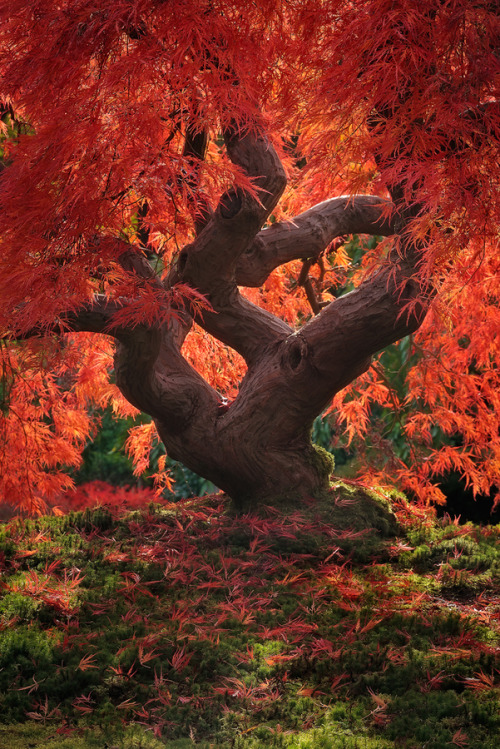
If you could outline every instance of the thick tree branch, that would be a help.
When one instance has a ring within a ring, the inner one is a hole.
[[[396,261],[397,267],[386,266],[352,292],[336,300],[325,308],[299,332],[308,357],[308,365],[313,367],[325,383],[324,397],[327,403],[332,394],[344,387],[369,366],[373,355],[395,341],[415,331],[422,322],[427,310],[428,300],[426,292],[413,277],[414,267],[405,260]],[[317,393],[320,397],[321,388],[317,388]]]
[[[115,356],[115,372],[117,384],[124,396],[135,406],[166,426],[172,436],[191,430],[199,431],[202,427],[207,428],[209,423],[214,420],[221,402],[219,396],[193,368],[188,364],[182,356],[168,326],[161,329],[152,329],[136,328],[118,345]]]
[[[153,284],[158,291],[164,291],[163,285],[160,281],[157,274],[146,256],[139,250],[135,247],[121,240],[117,240],[118,245],[122,251],[117,259],[121,267],[126,271],[134,274],[139,278],[145,281]]]
[[[180,255],[177,268],[179,279],[197,289],[209,299],[215,313],[205,313],[200,323],[207,331],[239,352],[251,367],[263,349],[282,340],[290,333],[290,328],[280,320],[242,298],[236,288],[235,269],[239,258],[246,250],[277,203],[286,183],[283,167],[273,147],[264,135],[249,130],[243,134],[235,130],[226,134],[227,149],[231,160],[244,171],[246,176],[252,179],[258,192],[258,197],[239,188],[231,189],[223,195],[213,216],[192,244],[184,248]]]
[[[340,197],[325,201],[311,208],[288,222],[280,222],[260,231],[246,251],[239,259],[236,269],[236,281],[240,286],[257,287],[262,285],[272,271],[277,267],[292,260],[318,257],[336,237],[348,234],[365,234],[387,236],[395,232],[390,201],[374,196],[362,195]]]
[[[217,299],[215,306],[217,313],[204,311],[198,323],[209,333],[241,354],[249,366],[253,366],[255,362],[268,347],[275,346],[289,335],[292,331],[291,327],[281,319],[254,304],[241,295],[236,287],[223,287],[211,296],[211,301]]]
[[[264,136],[248,132],[240,136],[236,132],[227,137],[227,148],[232,161],[244,170],[246,176],[252,179],[258,192],[258,198],[238,188],[232,188],[222,196],[214,215],[197,239],[182,251],[180,259],[180,269],[184,279],[204,293],[210,293],[212,284],[216,286],[222,280],[234,284],[234,270],[239,258],[246,250],[277,203],[287,182],[282,165],[273,147]]]
[[[117,339],[115,358],[115,374],[118,387],[131,404],[168,427],[169,432],[176,435],[186,430],[200,431],[216,419],[221,402],[220,397],[184,359],[180,353],[175,334],[175,320],[161,327],[138,325],[134,327],[117,325],[114,321],[116,314],[123,309],[123,304],[98,296],[91,302],[82,306],[76,311],[65,313],[51,329],[36,328],[8,337],[22,340],[37,336],[75,332],[89,332],[107,334]]]
[[[246,429],[252,424],[255,432],[252,439],[267,453],[302,449],[309,439],[309,434],[314,418],[326,408],[335,394],[370,367],[372,355],[389,344],[416,330],[425,316],[428,301],[425,292],[413,278],[414,263],[395,257],[356,290],[332,302],[300,330],[290,335],[273,351],[257,363],[244,380],[237,398],[220,424],[220,431],[226,436],[234,431],[244,438],[238,430],[244,424]],[[273,429],[266,431],[254,414],[263,414],[262,422],[269,411],[273,414]],[[259,427],[263,436],[259,438]]]
[[[56,335],[71,332],[89,332],[107,334],[118,339],[127,335],[127,329],[113,324],[113,317],[123,306],[100,295],[96,295],[93,301],[84,304],[76,310],[69,311],[59,316],[52,326],[35,326],[29,330],[15,331],[7,334],[4,338],[15,340],[26,340],[30,338],[49,334]]]

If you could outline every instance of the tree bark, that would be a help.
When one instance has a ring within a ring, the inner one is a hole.
[[[430,292],[416,281],[420,250],[405,233],[409,219],[401,205],[373,196],[342,197],[319,204],[288,222],[262,229],[278,201],[287,181],[279,157],[258,125],[241,132],[234,128],[224,134],[229,157],[253,182],[254,192],[234,188],[225,193],[213,212],[208,206],[198,224],[195,240],[181,251],[177,265],[165,281],[159,280],[143,252],[119,240],[119,260],[125,270],[136,275],[143,287],[150,285],[167,303],[172,285],[181,281],[204,294],[213,309],[195,319],[205,330],[241,354],[249,367],[234,401],[229,404],[186,362],[180,348],[193,319],[184,309],[162,325],[120,326],[117,314],[130,300],[107,300],[102,296],[60,320],[55,332],[84,330],[112,335],[117,341],[115,364],[116,383],[125,397],[136,407],[152,416],[169,456],[213,482],[243,507],[282,496],[311,497],[327,488],[332,467],[329,455],[311,443],[312,422],[325,408],[335,394],[368,368],[373,354],[416,329],[424,318]],[[397,232],[400,244],[389,255],[385,264],[356,290],[330,303],[299,331],[245,299],[239,292],[238,285],[260,286],[276,266],[298,258],[317,258],[337,236],[361,233],[388,235]],[[201,158],[207,141],[200,136],[199,143],[189,142],[190,153]],[[140,241],[144,248],[148,242],[147,231],[142,226]],[[41,332],[35,330],[25,332],[21,338]]]

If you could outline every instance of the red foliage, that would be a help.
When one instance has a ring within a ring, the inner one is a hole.
[[[131,280],[116,273],[117,237],[126,236],[136,245],[137,214],[147,199],[149,240],[165,273],[180,247],[192,238],[194,218],[232,181],[249,186],[220,150],[216,136],[228,121],[244,124],[256,113],[248,102],[262,102],[267,129],[277,145],[295,138],[294,148],[282,147],[291,180],[275,218],[281,219],[339,192],[386,194],[387,185],[404,184],[407,205],[418,207],[411,231],[428,247],[419,273],[432,278],[442,292],[413,344],[422,356],[408,375],[405,405],[414,408],[402,430],[415,449],[412,464],[394,460],[370,480],[397,481],[427,501],[442,498],[431,480],[450,468],[464,474],[475,492],[487,492],[500,481],[499,399],[500,307],[498,244],[499,204],[499,15],[492,0],[304,0],[278,5],[274,0],[164,3],[153,0],[4,0],[0,12],[0,85],[5,169],[1,181],[0,333],[45,328],[99,291],[113,299],[130,289]],[[63,468],[78,465],[84,443],[93,433],[92,407],[112,402],[117,413],[134,412],[108,381],[111,362],[108,340],[87,334],[64,337],[61,343],[1,343],[0,496],[21,508],[40,511],[72,485]],[[366,437],[374,404],[398,408],[401,404],[376,367],[336,397],[333,408],[350,437]],[[184,354],[202,375],[231,398],[244,371],[240,357],[196,329],[186,340]],[[310,317],[306,295],[297,282],[299,265],[292,263],[275,271],[261,290],[248,291],[250,298],[289,321]],[[386,251],[383,243],[355,270],[339,248],[325,274],[311,270],[325,301],[330,301],[343,265],[356,272],[355,281]],[[133,289],[135,303],[119,312],[120,320],[134,325],[172,313],[158,305],[153,289],[146,284]],[[194,121],[213,135],[205,161],[200,165],[182,151],[187,121]],[[432,427],[461,440],[457,446],[433,446]],[[148,451],[143,432],[136,432],[139,465]],[[187,303],[204,306],[193,291]],[[203,187],[194,193],[191,177]]]
[[[104,507],[115,515],[127,510],[144,509],[151,503],[157,504],[163,502],[151,488],[123,487],[112,486],[103,481],[93,481],[79,486],[73,490],[64,493],[57,501],[57,505],[50,508],[56,514],[66,514],[72,511],[78,511],[100,507]]]

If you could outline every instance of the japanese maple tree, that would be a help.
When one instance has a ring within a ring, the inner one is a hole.
[[[402,406],[373,357],[390,344],[423,328],[414,340],[423,355],[409,373],[405,433],[423,447],[425,461],[388,466],[400,482],[432,498],[431,476],[452,467],[464,472],[479,492],[498,481],[500,461],[498,356],[500,343],[498,231],[499,205],[499,20],[497,4],[488,0],[254,0],[182,0],[4,0],[0,9],[0,94],[3,98],[3,164],[0,191],[2,221],[0,275],[3,387],[4,497],[21,503],[27,480],[39,502],[62,489],[68,480],[59,468],[75,462],[93,427],[89,407],[113,401],[117,413],[149,413],[168,454],[243,502],[258,502],[290,491],[307,497],[327,487],[332,463],[311,442],[311,423],[332,403],[340,427],[364,436],[372,403]],[[130,447],[141,469],[154,434],[148,424],[134,430]],[[376,235],[360,263],[353,263],[345,248],[349,235]],[[436,424],[448,435],[460,434],[460,446],[434,447],[430,428]]]

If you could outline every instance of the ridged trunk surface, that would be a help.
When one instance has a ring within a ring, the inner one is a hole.
[[[285,497],[302,498],[312,497],[328,488],[330,475],[333,469],[333,461],[326,451],[313,445],[307,434],[285,445],[272,428],[272,414],[268,413],[239,429],[225,429],[223,419],[213,426],[210,439],[203,438],[192,447],[181,439],[174,440],[160,422],[155,423],[169,455],[196,473],[208,479],[230,496],[239,507],[249,508],[258,503]]]

